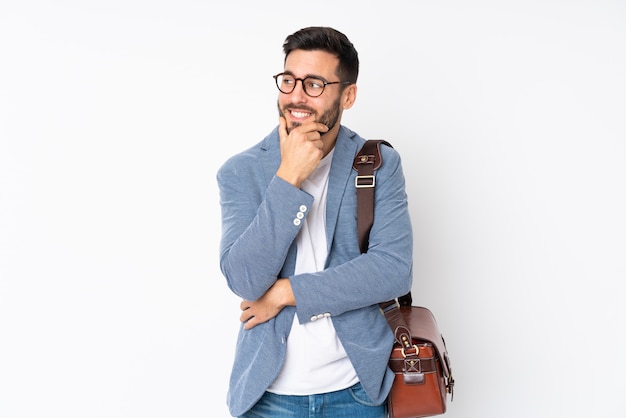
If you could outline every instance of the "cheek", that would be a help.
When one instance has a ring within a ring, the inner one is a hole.
[[[278,109],[281,114],[281,115],[287,112],[284,110],[294,103],[291,103],[289,99],[290,98],[279,98],[277,102],[278,106]]]

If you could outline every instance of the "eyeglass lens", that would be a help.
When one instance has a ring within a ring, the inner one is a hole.
[[[318,78],[312,77],[308,77],[304,79],[299,79],[290,74],[281,74],[276,77],[276,83],[278,88],[282,93],[287,94],[291,93],[294,90],[298,80],[302,82],[303,88],[306,94],[313,97],[317,97],[323,93],[325,85],[324,81]]]

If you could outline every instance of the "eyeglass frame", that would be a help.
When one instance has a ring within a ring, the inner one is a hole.
[[[295,77],[292,73],[288,72],[283,72],[272,76],[279,91],[283,94],[291,94],[295,89],[298,81],[300,81],[304,92],[307,96],[315,98],[320,96],[324,93],[326,85],[331,85],[335,84],[346,85],[354,84],[354,82],[348,81],[342,81],[328,82],[323,78],[319,76],[309,76],[302,78]],[[316,79],[321,81],[323,85],[322,90],[319,95],[314,96],[308,93],[306,89],[304,81],[311,78]],[[289,92],[284,92],[278,84],[278,77],[284,76],[286,75],[290,76],[294,78],[294,82],[293,89]]]

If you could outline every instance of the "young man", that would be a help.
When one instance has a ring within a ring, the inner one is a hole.
[[[412,280],[412,234],[400,156],[391,147],[381,146],[383,164],[376,174],[375,219],[370,234],[368,252],[361,255],[357,236],[354,158],[365,140],[340,124],[343,111],[352,107],[357,96],[358,53],[346,36],[331,28],[310,26],[287,37],[283,46],[285,58],[283,71],[274,77],[278,90],[279,125],[261,142],[228,160],[217,174],[222,210],[221,268],[231,290],[243,299],[240,330],[227,400],[232,416],[265,418],[278,417],[387,417],[385,402],[394,376],[387,366],[394,337],[377,304],[410,292]]]

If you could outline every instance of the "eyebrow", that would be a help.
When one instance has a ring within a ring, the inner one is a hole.
[[[307,74],[303,77],[302,78],[305,79],[310,77],[312,78],[316,78],[321,80],[325,82],[329,82],[328,81],[326,78],[316,74]],[[290,71],[286,70],[282,72],[285,74],[287,74],[293,76],[297,78],[299,78],[301,77],[296,77],[294,73]]]

